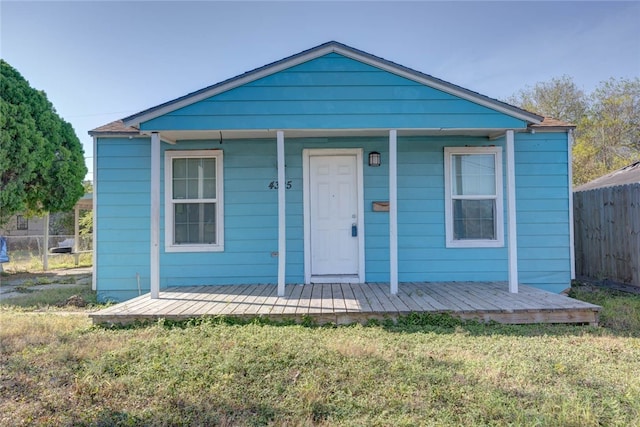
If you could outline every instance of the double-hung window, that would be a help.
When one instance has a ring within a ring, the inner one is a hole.
[[[191,151],[165,151],[165,248],[167,252],[223,251],[224,247],[223,234],[223,155],[221,150],[195,150]]]
[[[502,147],[446,147],[444,152],[445,190],[446,247],[500,247],[504,245],[502,169]]]

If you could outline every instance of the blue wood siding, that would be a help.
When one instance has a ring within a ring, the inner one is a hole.
[[[554,292],[559,292],[569,287],[571,278],[569,224],[569,199],[571,192],[568,183],[568,145],[566,133],[538,133],[534,134],[518,134],[515,147],[517,199],[518,263],[520,281]]]
[[[97,232],[98,240],[95,245],[97,260],[97,291],[99,300],[124,300],[138,295],[138,274],[142,292],[148,292],[149,288],[150,182],[150,139],[100,138],[97,147],[97,168],[96,172],[97,188],[97,211],[93,213],[97,217],[98,228]]]
[[[204,284],[275,283],[277,278],[277,257],[272,254],[278,250],[277,191],[268,188],[269,183],[277,179],[275,140],[230,140],[221,145],[216,141],[181,141],[175,147],[162,143],[162,149],[224,149],[225,251],[218,253],[164,253],[164,169],[162,173],[161,252],[161,287]],[[487,138],[461,137],[400,137],[398,141],[398,209],[399,281],[480,281],[507,280],[507,248],[445,248],[443,151],[445,146],[487,145]],[[99,298],[127,299],[138,294],[136,274],[140,275],[142,292],[149,291],[149,139],[108,139],[100,138],[98,144],[98,285]],[[520,281],[554,291],[565,289],[570,282],[568,188],[567,179],[567,137],[565,133],[551,134],[516,134],[516,170]],[[304,260],[302,152],[306,148],[364,148],[365,271],[367,281],[389,281],[389,213],[372,211],[372,202],[388,200],[388,140],[384,138],[319,138],[287,139],[285,134],[286,156],[286,178],[293,184],[287,192],[287,283],[302,283],[304,278]],[[382,153],[382,166],[375,168],[367,166],[367,155],[371,150]],[[504,140],[490,141],[502,147]]]
[[[459,98],[408,79],[337,54],[331,53],[243,85],[140,124],[143,130],[273,129],[426,128],[522,128],[527,126],[524,122],[486,107]]]

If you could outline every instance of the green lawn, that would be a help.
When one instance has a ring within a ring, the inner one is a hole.
[[[33,310],[4,305],[0,310],[0,344],[2,348],[0,383],[0,425],[332,425],[381,426],[445,425],[638,426],[640,417],[640,330],[636,315],[640,310],[640,297],[578,289],[575,296],[608,306],[603,312],[603,327],[555,325],[508,326],[462,323],[445,316],[411,316],[397,324],[339,327],[317,327],[306,325],[238,324],[229,319],[201,319],[177,325],[166,322],[123,329],[93,328],[86,316],[44,311],[41,303]]]

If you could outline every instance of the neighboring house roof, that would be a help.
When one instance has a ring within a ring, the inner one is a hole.
[[[640,183],[640,161],[639,161],[632,164],[593,180],[587,183],[574,188],[575,192],[590,190],[599,188],[623,185],[636,183]]]
[[[528,127],[535,129],[536,128],[564,128],[562,129],[571,128],[575,128],[576,126],[572,124],[564,122],[560,120],[554,118],[548,117],[544,117],[542,122],[537,124],[533,124]]]
[[[93,208],[93,194],[91,193],[85,193],[78,201],[75,206],[82,210],[92,210]]]
[[[495,99],[486,96],[412,69],[335,41],[331,41],[286,58],[255,69],[213,85],[124,118],[124,126],[139,126],[141,122],[145,122],[155,118],[245,84],[294,66],[331,53],[336,53],[406,78],[503,113],[523,120],[531,124],[541,124],[543,117]],[[93,130],[92,134],[98,134],[103,127]]]

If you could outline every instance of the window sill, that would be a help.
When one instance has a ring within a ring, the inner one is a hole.
[[[224,252],[224,245],[165,245],[165,252],[170,253],[178,253],[180,252],[185,253],[208,252]]]
[[[446,241],[446,248],[497,248],[505,246],[503,241],[495,240],[458,240],[454,241]]]

